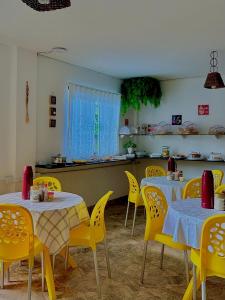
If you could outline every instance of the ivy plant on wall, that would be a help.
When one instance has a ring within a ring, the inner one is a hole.
[[[121,112],[123,116],[130,107],[138,111],[142,105],[146,105],[150,104],[154,107],[159,107],[162,94],[161,90],[160,83],[157,79],[150,77],[139,77],[133,78],[123,80],[121,87]]]

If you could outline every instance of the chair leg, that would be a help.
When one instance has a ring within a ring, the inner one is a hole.
[[[55,260],[56,256],[54,253],[52,256],[52,270],[54,274]]]
[[[28,300],[31,300],[31,296],[32,282],[32,264],[29,260],[29,266],[28,281]]]
[[[202,300],[206,300],[206,281],[204,280],[201,285],[202,295]]]
[[[164,253],[165,246],[166,245],[162,244],[161,252],[160,263],[160,269],[164,268],[163,267],[163,263]]]
[[[193,300],[196,300],[197,298],[197,284],[196,271],[196,267],[193,263]]]
[[[42,292],[46,291],[45,290],[45,265],[44,258],[44,254],[42,251],[41,256],[41,264],[42,278]]]
[[[104,242],[105,254],[107,267],[108,273],[108,277],[111,278],[111,271],[109,257],[108,247],[106,238],[105,237]]]
[[[140,281],[143,285],[144,278],[145,266],[147,253],[148,241],[145,241],[144,246],[143,261],[141,273],[141,275]]]
[[[1,287],[3,290],[4,286],[4,272],[5,274],[4,269],[4,263],[5,262],[1,261]]]
[[[131,236],[134,236],[134,229],[136,217],[137,207],[135,204],[134,214],[133,218],[132,231]]]
[[[127,221],[128,217],[129,209],[130,202],[128,201],[126,213],[125,222],[124,226],[127,227]]]
[[[184,256],[185,270],[186,277],[187,285],[189,284],[189,268],[188,255],[187,250],[184,250]]]
[[[98,268],[97,257],[96,252],[96,248],[94,251],[93,249],[94,264],[95,268],[96,278],[97,287],[98,295],[99,299],[101,299],[101,291],[99,277]]]

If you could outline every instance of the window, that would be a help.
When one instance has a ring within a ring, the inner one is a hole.
[[[119,150],[118,130],[119,126],[120,100],[120,96],[121,95],[89,88],[77,85],[70,84],[68,87],[68,91],[65,104],[65,118],[64,153],[68,159],[87,159],[93,156],[101,157],[118,154]]]

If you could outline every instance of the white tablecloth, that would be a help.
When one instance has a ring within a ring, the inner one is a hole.
[[[171,203],[168,209],[167,215],[165,219],[163,231],[166,234],[173,236],[173,240],[187,245],[197,249],[201,248],[200,247],[200,241],[202,226],[205,220],[212,215],[224,213],[224,212],[219,211],[212,209],[205,209],[201,207],[201,199],[188,199],[186,200],[178,201]]]
[[[144,186],[149,185],[158,186],[156,187],[160,188],[165,195],[168,202],[175,201],[182,198],[182,194],[183,190],[184,187],[187,182],[187,180],[183,181],[185,182],[175,181],[169,181],[166,176],[163,176],[159,177],[151,177],[143,178],[141,182],[141,188]]]
[[[89,219],[88,211],[85,203],[81,197],[77,195],[69,193],[63,192],[55,192],[55,199],[50,202],[45,202],[33,203],[28,200],[21,200],[21,193],[13,193],[2,195],[0,197],[0,203],[5,203],[16,204],[25,207],[32,213],[35,234],[36,234],[43,244],[48,247],[50,253],[55,254],[59,252],[67,243],[69,239],[69,235],[70,229]]]

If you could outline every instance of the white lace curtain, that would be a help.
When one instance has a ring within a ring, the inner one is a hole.
[[[68,91],[65,103],[65,120],[64,143],[64,153],[68,159],[86,159],[95,156],[100,157],[118,154],[119,148],[118,132],[119,126],[120,102],[120,95],[112,93],[72,84],[69,84]]]

